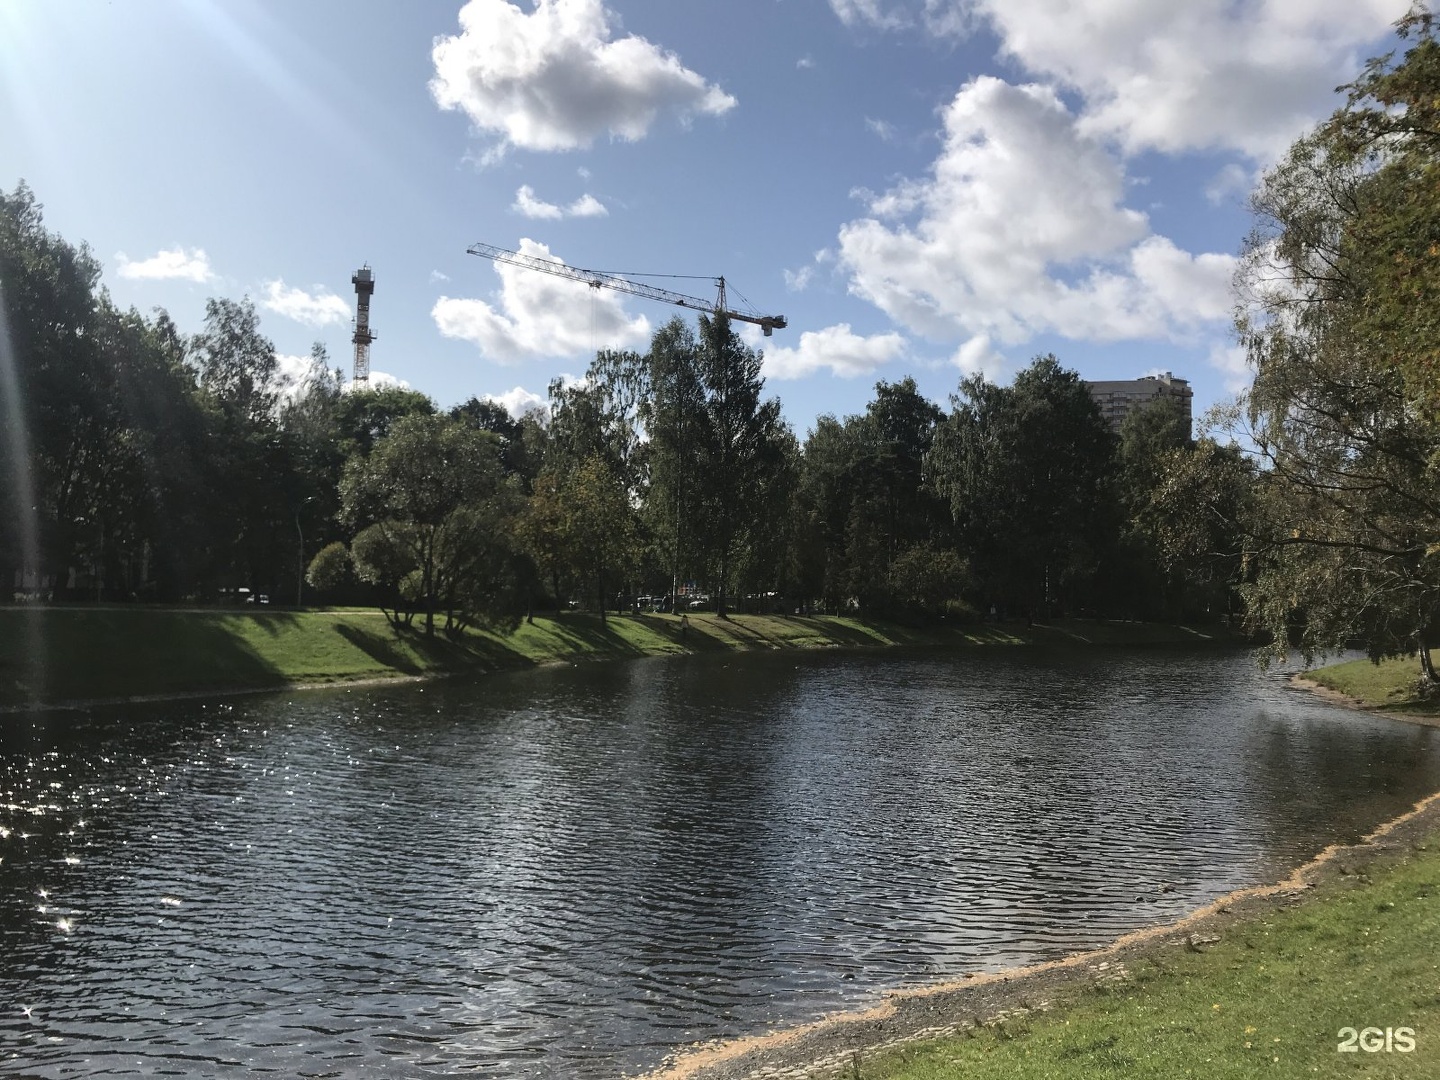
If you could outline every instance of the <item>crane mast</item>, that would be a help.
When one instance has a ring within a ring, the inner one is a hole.
[[[710,301],[642,283],[614,274],[570,266],[557,260],[545,259],[476,242],[466,252],[500,263],[513,265],[584,283],[594,289],[605,288],[694,310],[724,315],[728,318],[761,326],[765,336],[771,336],[774,329],[786,329],[787,321],[784,316],[771,316],[733,310],[727,307],[726,286],[724,276],[713,279],[717,288],[717,300]]]

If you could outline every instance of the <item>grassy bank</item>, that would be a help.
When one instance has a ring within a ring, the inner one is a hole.
[[[1307,678],[1330,690],[1344,695],[1365,707],[1420,718],[1440,718],[1440,697],[1422,698],[1420,694],[1420,671],[1418,657],[1385,660],[1377,664],[1365,659],[1355,660],[1329,666],[1307,673]],[[1432,660],[1440,665],[1440,655],[1431,652]]]
[[[664,615],[612,616],[603,623],[589,613],[537,618],[510,635],[472,631],[456,642],[411,631],[398,634],[378,611],[182,610],[130,607],[0,609],[0,706],[279,687],[296,684],[498,670],[541,663],[736,649],[1052,643],[1119,644],[1195,643],[1214,639],[1215,632],[1152,624],[1079,622],[1029,628],[1023,624],[917,628],[844,617],[734,616],[726,620],[699,613],[684,620]],[[43,649],[43,665],[35,664],[37,642]]]
[[[1165,954],[1128,965],[1118,977],[1097,981],[1051,1009],[978,1026],[959,1036],[854,1059],[841,1075],[866,1080],[1060,1080],[1110,1076],[1133,1078],[1309,1076],[1426,1077],[1440,1076],[1440,954],[1433,943],[1440,928],[1440,835],[1432,834],[1416,851],[1370,866],[1366,872],[1337,873],[1299,903],[1233,926],[1216,941],[1193,948],[1166,948]],[[1415,1049],[1340,1052],[1341,1028],[1412,1028]]]

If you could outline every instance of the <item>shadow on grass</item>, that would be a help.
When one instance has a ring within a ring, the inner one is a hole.
[[[678,633],[678,624],[665,625],[665,621],[656,617],[625,615],[608,615],[602,625],[598,615],[583,613],[574,613],[546,620],[544,625],[550,637],[581,658],[586,655],[605,656],[639,656],[652,654],[653,650],[629,640],[616,627],[621,624],[643,625],[650,631],[680,645],[685,645]]]
[[[287,680],[282,671],[224,623],[227,612],[201,615],[144,609],[86,609],[46,608],[39,620],[25,620],[19,609],[0,609],[0,667],[7,677],[0,681],[0,703],[58,702],[248,687],[264,688],[283,685]],[[42,650],[44,670],[36,675],[18,675],[28,670],[23,658],[36,649]]]
[[[334,628],[341,637],[382,666],[409,675],[420,675],[430,672],[521,667],[533,662],[516,650],[493,638],[469,634],[462,642],[451,641],[440,634],[428,638],[420,628],[398,629],[387,623],[381,628],[372,629],[337,621]]]
[[[264,609],[246,608],[218,609],[213,616],[244,618],[248,623],[271,637],[278,637],[284,631],[294,627],[301,621],[295,612],[279,611],[269,611]]]

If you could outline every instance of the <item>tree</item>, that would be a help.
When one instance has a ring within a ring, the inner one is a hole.
[[[1432,411],[1440,406],[1440,200],[1435,194],[1440,171],[1440,45],[1436,40],[1436,15],[1419,2],[1396,25],[1398,38],[1409,45],[1399,59],[1395,51],[1369,61],[1359,78],[1348,87],[1347,102],[1317,133],[1324,152],[1323,170],[1362,180],[1354,186],[1342,183],[1335,191],[1350,190],[1353,201],[1339,208],[1343,225],[1339,238],[1344,260],[1334,268],[1363,289],[1364,301],[1351,314],[1359,340],[1364,340],[1373,363],[1403,372],[1408,400]]]
[[[4,494],[31,488],[24,505],[5,505],[0,513],[0,564],[7,576],[12,566],[38,576],[42,591],[65,594],[69,578],[78,597],[175,598],[195,592],[212,548],[211,483],[207,476],[211,418],[183,361],[187,344],[162,310],[152,320],[115,308],[100,286],[99,266],[85,246],[76,247],[46,229],[35,195],[22,183],[10,194],[0,193],[0,273],[10,346],[0,466]],[[21,552],[17,525],[23,520],[32,539]]]
[[[601,621],[605,622],[607,602],[607,571],[614,570],[621,575],[633,560],[636,540],[635,515],[624,484],[605,457],[592,454],[568,475],[561,489],[565,508],[565,518],[561,530],[568,548],[595,585]]]
[[[702,429],[704,397],[698,345],[690,325],[676,317],[660,328],[653,337],[642,375],[630,377],[629,382],[641,385],[639,419],[648,435],[645,461],[648,483],[644,520],[656,546],[655,562],[668,570],[670,592],[677,601],[682,581],[688,580],[701,565],[697,523],[701,477],[703,473],[703,447],[697,436]]]
[[[1251,563],[1245,544],[1244,523],[1254,517],[1253,502],[1256,492],[1256,471],[1253,462],[1233,443],[1224,446],[1206,435],[1189,446],[1170,449],[1162,459],[1160,472],[1145,504],[1134,511],[1150,541],[1158,566],[1179,588],[1190,609],[1233,614],[1235,593],[1242,588]]]
[[[1261,470],[1244,524],[1251,579],[1243,589],[1251,627],[1272,633],[1276,654],[1293,641],[1309,656],[1361,642],[1374,658],[1419,653],[1424,678],[1434,684],[1428,649],[1440,605],[1440,498],[1432,471],[1440,458],[1436,405],[1436,253],[1440,251],[1440,141],[1434,121],[1440,113],[1440,56],[1432,15],[1416,10],[1398,24],[1400,36],[1414,43],[1398,62],[1393,53],[1370,63],[1335,116],[1299,141],[1265,177],[1251,201],[1257,220],[1242,261],[1239,333],[1255,372],[1254,384],[1234,418],[1257,449]]]
[[[1035,613],[1059,606],[1076,608],[1091,600],[1095,575],[1101,559],[1114,542],[1119,523],[1113,483],[1114,438],[1078,373],[1062,368],[1054,356],[1043,356],[1019,373],[1011,387],[998,387],[978,375],[963,380],[950,417],[937,431],[932,467],[937,489],[949,499],[963,553],[967,554],[984,602],[1018,606]]]
[[[713,569],[719,615],[725,616],[728,592],[740,542],[772,520],[765,496],[785,464],[784,445],[785,429],[778,400],[763,401],[762,357],[739,339],[722,313],[700,317],[699,383],[704,395],[695,417],[698,429],[691,436],[698,449],[698,471],[693,479],[697,508],[698,539]]]
[[[958,601],[969,580],[968,568],[964,560],[954,551],[938,548],[929,543],[922,543],[904,550],[891,564],[888,575],[890,590],[904,608],[927,615],[944,615],[946,607],[951,601]]]
[[[273,419],[278,396],[276,382],[277,362],[274,344],[259,332],[259,318],[252,301],[246,297],[237,303],[224,298],[210,298],[206,304],[205,329],[191,341],[191,351],[201,385],[225,407],[254,423],[263,424]]]
[[[1183,563],[1171,562],[1163,552],[1156,506],[1157,493],[1175,454],[1191,446],[1191,426],[1187,404],[1174,396],[1160,396],[1126,413],[1119,427],[1116,463],[1117,495],[1122,518],[1118,540],[1101,570],[1105,589],[1115,608],[1132,616],[1151,619],[1174,619],[1201,612],[1190,610]]]
[[[476,579],[496,561],[496,550],[507,548],[508,520],[519,494],[502,478],[497,437],[444,417],[417,413],[397,421],[389,434],[377,442],[369,455],[349,461],[341,485],[343,516],[353,527],[372,521],[351,546],[361,578],[401,588],[402,594],[423,606],[426,636],[433,636],[435,613],[444,611],[450,629],[463,620],[466,598],[474,598]]]
[[[350,579],[353,568],[353,561],[349,551],[343,543],[337,541],[331,543],[320,549],[310,562],[306,574],[306,581],[313,588],[323,591],[332,591],[344,587]]]
[[[335,422],[338,429],[338,443],[345,461],[357,455],[368,455],[376,443],[385,437],[400,420],[411,415],[434,415],[437,410],[434,402],[422,392],[396,386],[358,388],[342,395],[338,403]]]

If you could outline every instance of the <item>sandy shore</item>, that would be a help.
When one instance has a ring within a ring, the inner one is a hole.
[[[1429,716],[1396,712],[1370,705],[1359,699],[1325,686],[1313,680],[1297,674],[1289,677],[1290,685],[1308,692],[1328,702],[1394,720],[1414,725],[1430,727],[1440,727],[1440,716]]]

